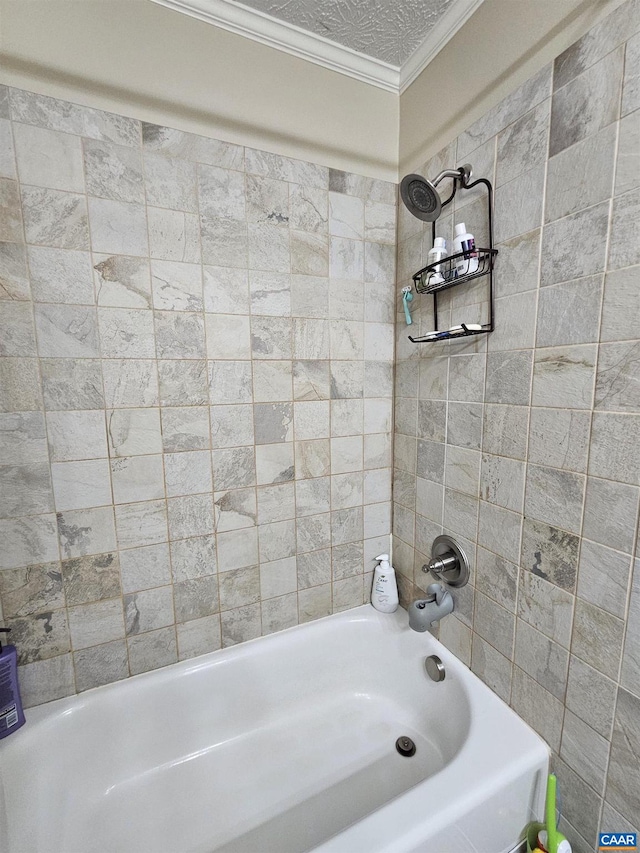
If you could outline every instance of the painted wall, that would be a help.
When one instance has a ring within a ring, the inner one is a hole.
[[[398,96],[336,73],[145,0],[0,0],[0,79],[2,83],[164,125],[384,179],[396,180],[398,140]]]
[[[11,89],[0,88],[0,611],[20,652],[21,686],[27,707],[355,606],[368,598],[375,555],[388,549],[390,531],[392,382],[396,214],[395,185]]]
[[[640,19],[637,2],[628,2],[451,141],[423,167],[426,175],[468,161],[495,184],[496,292],[494,333],[465,343],[410,344],[401,314],[397,318],[394,486],[394,563],[401,573],[404,600],[418,596],[430,580],[421,570],[435,536],[448,531],[466,547],[473,563],[472,582],[456,595],[456,612],[441,623],[440,639],[549,742],[562,789],[565,831],[577,851],[593,851],[599,830],[637,829],[640,812],[640,566],[637,531],[640,490],[640,238]],[[431,248],[431,230],[401,208],[399,219],[398,288],[410,282]],[[442,325],[486,320],[487,286],[483,279],[441,294]],[[486,206],[482,197],[461,195],[454,211],[440,219],[439,232],[450,240],[453,222],[464,221],[481,246],[487,238]],[[424,332],[433,328],[432,296],[417,297],[414,327]]]

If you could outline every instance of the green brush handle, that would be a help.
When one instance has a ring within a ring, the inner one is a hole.
[[[559,843],[556,825],[556,778],[555,774],[549,774],[548,779],[546,795],[546,814],[547,836],[548,849],[549,853],[557,853]]]

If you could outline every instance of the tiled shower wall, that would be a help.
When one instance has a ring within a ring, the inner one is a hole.
[[[456,612],[441,623],[440,639],[548,741],[563,792],[564,828],[578,851],[594,850],[597,830],[637,829],[640,818],[640,564],[636,550],[640,473],[640,3],[625,4],[468,129],[418,171],[433,177],[442,169],[470,161],[477,176],[489,177],[495,185],[496,291],[494,333],[463,343],[410,344],[401,314],[398,318],[395,424],[394,563],[403,574],[404,597],[419,596],[431,579],[420,571],[435,536],[446,530],[461,542],[472,558],[472,583],[456,594]],[[411,283],[411,274],[427,262],[432,230],[400,210],[398,287]],[[441,294],[442,327],[461,322],[486,322],[486,279]],[[481,246],[487,238],[486,204],[479,190],[457,196],[453,216],[445,211],[438,232],[450,239],[453,221],[464,221]],[[418,296],[414,329],[433,329],[432,296]]]
[[[394,185],[6,88],[0,88],[0,550],[0,612],[20,653],[21,683],[26,706],[37,704],[364,603],[376,554],[388,550],[390,529],[392,381],[396,214]]]

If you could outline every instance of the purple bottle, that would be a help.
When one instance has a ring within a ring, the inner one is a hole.
[[[15,732],[25,723],[25,719],[20,696],[17,674],[17,652],[15,646],[7,645],[3,647],[0,642],[0,739]],[[11,629],[0,628],[0,633],[9,633]]]

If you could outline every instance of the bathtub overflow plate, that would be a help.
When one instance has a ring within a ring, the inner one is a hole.
[[[407,736],[402,736],[397,739],[395,746],[398,752],[405,757],[410,757],[414,755],[416,751],[416,746],[412,739]]]

